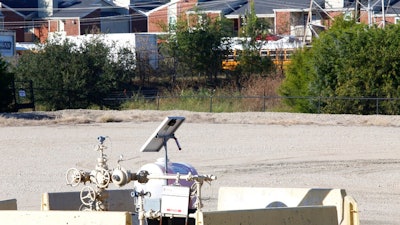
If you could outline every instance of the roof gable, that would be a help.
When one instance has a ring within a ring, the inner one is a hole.
[[[77,17],[81,18],[86,16],[96,10],[102,7],[105,3],[104,1],[100,0],[62,0],[64,1],[59,1],[58,8],[54,10],[53,15],[50,17],[67,18],[75,18]],[[109,5],[108,3],[105,4]]]
[[[165,2],[155,1],[150,1],[148,2],[136,2],[133,4],[129,6],[129,8],[143,15],[144,15],[148,16],[149,12],[151,12],[165,5]]]
[[[143,14],[145,14],[151,11],[164,5],[165,5],[165,2],[155,1],[150,1],[146,2],[135,2],[134,4],[130,5],[130,8]]]

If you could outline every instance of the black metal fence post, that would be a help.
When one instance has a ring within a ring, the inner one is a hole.
[[[213,97],[213,96],[214,95],[210,95],[210,114],[212,111]]]
[[[159,94],[157,94],[157,110],[159,110],[160,98]]]
[[[318,112],[320,115],[321,111],[321,98],[319,95],[318,100]]]
[[[263,112],[267,111],[266,110],[266,97],[265,90],[264,88],[263,99]]]

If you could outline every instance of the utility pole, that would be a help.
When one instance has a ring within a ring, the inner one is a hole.
[[[379,25],[380,27],[384,28],[386,24],[386,8],[390,7],[390,0],[387,0],[387,4],[385,4],[385,0],[381,0],[381,21]],[[373,23],[372,19],[373,9],[376,4],[378,4],[378,1],[371,5],[371,0],[368,0],[368,7],[367,5],[368,13],[368,25],[371,27]]]
[[[370,28],[373,24],[374,23],[373,18],[374,8],[379,2],[380,1],[375,1],[372,5],[371,0],[369,0],[367,1],[367,5],[366,6],[362,4],[361,0],[357,0],[356,8],[356,12],[361,11],[359,10],[364,9],[368,14],[368,25]],[[386,22],[386,17],[385,12],[386,14],[385,5],[385,0],[381,0],[381,6],[382,20],[380,26],[384,27]],[[388,5],[390,1],[391,0],[388,0]],[[359,9],[358,6],[361,6]],[[365,1],[364,2],[365,4]]]
[[[310,31],[311,35],[311,39],[314,34],[317,38],[318,37],[318,33],[314,30],[313,25],[313,12],[315,12],[315,14],[320,16],[320,19],[324,18],[323,17],[322,14],[325,15],[328,16],[333,22],[334,18],[325,10],[326,9],[319,4],[319,3],[314,0],[310,0],[310,4],[307,18],[306,25],[304,31],[303,44],[305,44],[306,39],[308,31]],[[318,24],[318,26],[322,26],[322,24]],[[321,14],[322,13],[319,12],[324,12]]]
[[[304,31],[303,44],[305,43],[308,33],[311,33],[311,36],[319,37],[317,33],[313,27],[313,13],[318,14],[322,17],[320,12],[329,17],[332,21],[334,20],[326,10],[318,2],[314,0],[310,0],[310,4],[306,23]],[[372,4],[371,0],[356,0],[354,8],[355,12],[354,16],[357,22],[360,22],[361,11],[366,11],[368,14],[368,26],[371,27],[373,23],[373,14],[374,10],[372,9],[380,2],[375,0]],[[390,7],[390,0],[386,0],[386,5],[385,0],[381,0],[381,4],[382,10],[381,9],[382,16],[382,20],[380,26],[385,28],[386,22],[386,8]]]
[[[303,41],[303,45],[305,45],[307,35],[308,31],[308,29],[312,29],[310,28],[311,24],[310,25],[312,18],[312,10],[313,0],[310,0],[310,4],[307,18],[306,25],[303,32],[304,32]]]

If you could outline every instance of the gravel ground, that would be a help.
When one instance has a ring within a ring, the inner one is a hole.
[[[65,172],[72,167],[88,171],[93,170],[99,153],[93,150],[99,136],[108,136],[106,153],[109,157],[109,167],[115,168],[120,154],[124,155],[125,161],[120,164],[131,171],[136,171],[142,166],[164,156],[164,152],[152,153],[143,153],[139,151],[141,147],[166,116],[185,116],[186,120],[175,134],[184,150],[178,151],[174,141],[168,143],[169,158],[175,162],[185,162],[194,166],[200,174],[214,174],[219,178],[210,185],[205,184],[203,188],[205,210],[215,210],[218,191],[220,186],[327,188],[342,188],[359,203],[361,225],[383,225],[400,224],[400,185],[396,178],[400,178],[400,129],[400,116],[375,116],[298,114],[283,113],[195,113],[184,111],[140,111],[136,110],[124,111],[66,110],[53,112],[36,112],[9,114],[0,114],[0,134],[1,168],[0,199],[17,198],[19,210],[40,210],[40,195],[45,192],[68,191],[79,191],[83,186],[73,187],[67,186],[65,180]],[[128,184],[125,188],[133,188],[133,184]]]

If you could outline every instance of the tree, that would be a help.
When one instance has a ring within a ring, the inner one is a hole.
[[[0,108],[0,112],[8,112],[13,110],[13,99],[14,95],[12,86],[13,86],[14,79],[14,75],[9,70],[9,68],[7,62],[2,58],[0,58]]]
[[[221,39],[230,35],[226,25],[227,20],[220,18],[211,18],[198,12],[195,18],[188,22],[186,19],[179,19],[171,34],[168,38],[164,46],[165,54],[174,59],[172,64],[175,68],[175,72],[183,76],[196,76],[201,75],[207,78],[208,81],[212,82],[216,82],[218,73],[221,71],[221,64],[224,53],[221,46]]]
[[[314,42],[310,53],[303,51],[299,54],[305,54],[301,57],[294,58],[287,73],[287,77],[282,86],[281,94],[288,96],[299,93],[303,96],[314,96],[321,97],[321,102],[310,101],[308,106],[299,107],[302,111],[307,113],[307,109],[314,112],[320,106],[321,111],[327,113],[342,113],[369,114],[376,113],[376,102],[357,99],[361,97],[378,98],[400,98],[400,92],[400,53],[400,43],[397,35],[400,30],[400,26],[396,25],[387,26],[383,29],[355,23],[354,21],[347,21],[342,18],[336,18],[332,27],[326,31]],[[400,114],[400,101],[385,101],[380,106],[380,113],[389,114]],[[301,83],[302,92],[295,91],[294,83]],[[337,100],[341,98],[356,98],[354,100]],[[303,103],[298,102],[291,104],[299,106]],[[299,67],[303,63],[307,67]],[[306,73],[308,77],[304,79]],[[303,61],[297,60],[302,58]]]
[[[283,96],[292,97],[296,98],[289,98],[285,99],[285,103],[292,108],[295,112],[305,112],[310,113],[318,111],[313,104],[310,104],[310,99],[300,97],[307,97],[311,95],[310,90],[310,82],[313,75],[313,66],[309,59],[312,58],[312,51],[309,49],[301,49],[296,52],[291,58],[292,62],[288,67],[286,71],[286,76],[284,81],[279,88],[278,92]]]
[[[84,41],[81,45],[72,42],[67,39],[63,40],[58,39],[44,44],[39,51],[24,55],[20,58],[15,71],[17,78],[24,80],[29,79],[33,81],[35,92],[36,102],[43,105],[50,110],[56,110],[70,108],[85,108],[95,105],[102,107],[104,104],[103,100],[112,90],[118,90],[131,81],[134,76],[134,53],[126,49],[116,50],[118,49],[115,45],[109,46],[99,38],[94,38],[88,41]],[[121,58],[128,61],[121,62]]]
[[[258,74],[265,75],[270,72],[274,65],[269,57],[263,57],[259,54],[262,47],[263,41],[269,33],[268,30],[270,26],[267,20],[263,19],[257,17],[254,6],[254,1],[250,1],[250,9],[244,16],[244,22],[242,27],[238,34],[243,37],[242,42],[243,49],[240,56],[240,63],[238,67],[236,72],[238,84],[240,81],[240,79],[248,79],[250,75],[254,74]],[[238,77],[242,75],[242,78]]]

